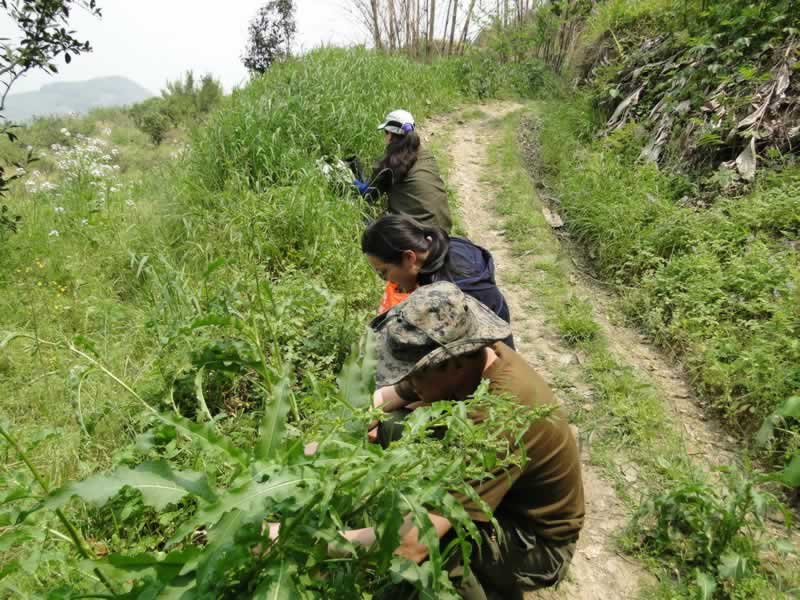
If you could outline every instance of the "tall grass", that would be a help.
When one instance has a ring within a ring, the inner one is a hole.
[[[800,387],[800,257],[793,247],[800,235],[800,174],[789,172],[764,180],[753,192],[743,197],[721,198],[710,208],[700,209],[684,204],[670,176],[649,165],[637,164],[625,147],[636,142],[623,131],[610,140],[595,141],[579,135],[589,121],[589,112],[578,105],[548,104],[543,111],[542,154],[552,184],[558,191],[571,231],[588,249],[600,274],[621,287],[629,314],[661,343],[685,358],[696,387],[738,428],[749,432]]]
[[[372,309],[379,291],[376,279],[360,255],[358,243],[365,207],[352,191],[328,184],[315,162],[355,152],[367,160],[382,150],[382,137],[374,128],[388,110],[402,106],[414,112],[423,127],[426,116],[452,108],[465,97],[454,62],[426,65],[358,50],[330,49],[280,65],[227,100],[210,122],[190,135],[190,149],[181,157],[184,141],[179,137],[153,148],[123,110],[102,110],[83,118],[53,117],[38,119],[19,133],[41,159],[29,167],[35,187],[16,186],[8,203],[23,219],[22,231],[0,242],[0,332],[24,331],[51,342],[85,339],[112,370],[129,379],[150,399],[167,401],[198,369],[193,352],[237,333],[221,325],[201,333],[181,334],[195,319],[235,311],[249,319],[259,303],[280,316],[282,348],[273,349],[296,367],[298,384],[310,377],[332,378]],[[0,407],[23,440],[43,425],[59,425],[63,436],[40,445],[37,455],[56,481],[109,465],[115,448],[125,445],[135,432],[136,407],[110,382],[93,372],[80,380],[79,403],[69,375],[80,360],[46,345],[16,342],[3,348],[0,358]],[[118,150],[120,191],[100,204],[96,188],[64,186],[53,143],[72,148],[78,134],[101,138]],[[213,406],[234,405],[248,394],[235,380],[211,374],[206,391]],[[22,159],[22,150],[3,141],[0,150],[7,159]]]
[[[358,239],[364,223],[365,207],[350,185],[331,185],[316,163],[354,153],[367,160],[382,151],[382,135],[374,128],[387,111],[401,106],[415,113],[424,136],[426,118],[472,96],[457,75],[465,63],[416,64],[403,58],[334,49],[314,52],[301,60],[278,65],[229,99],[202,127],[192,132],[186,153],[179,139],[154,150],[133,130],[125,116],[103,112],[101,122],[48,120],[32,126],[34,144],[49,155],[40,163],[41,177],[58,186],[56,190],[16,188],[10,202],[25,218],[21,232],[0,243],[0,408],[8,430],[20,441],[51,486],[117,464],[142,460],[132,443],[147,425],[140,402],[200,419],[214,417],[218,429],[245,446],[252,444],[268,378],[277,374],[291,384],[291,436],[319,424],[318,415],[328,415],[337,374],[376,304],[381,286],[360,253]],[[83,535],[126,552],[158,547],[169,523],[188,508],[158,518],[122,497],[103,512],[80,512]],[[48,144],[71,145],[76,132],[103,136],[119,146],[119,190],[101,200],[97,186],[66,186]],[[16,575],[13,584],[24,594],[74,579],[61,551],[48,542],[41,559],[28,561],[30,577]],[[168,458],[180,467],[204,469],[225,482],[225,466],[205,464],[198,454],[173,447]],[[0,476],[18,477],[17,464],[6,463]],[[58,436],[39,439],[43,428],[58,428]],[[24,332],[27,337],[11,339],[4,332]],[[262,380],[247,372],[256,363]],[[110,373],[130,387],[121,388]],[[20,558],[20,546],[9,557]]]

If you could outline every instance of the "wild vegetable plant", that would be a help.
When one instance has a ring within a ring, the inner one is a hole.
[[[761,558],[763,551],[769,549],[783,555],[796,554],[797,550],[788,542],[768,535],[766,518],[769,511],[783,511],[787,529],[791,527],[792,515],[774,494],[763,490],[763,484],[773,478],[748,472],[736,467],[719,468],[719,480],[707,481],[698,476],[677,482],[667,490],[646,498],[631,522],[629,529],[635,547],[646,554],[667,561],[702,599],[730,597],[737,584],[768,568]]]
[[[428,598],[458,598],[443,568],[455,552],[468,561],[471,539],[479,539],[474,525],[452,492],[472,499],[490,513],[468,482],[485,478],[494,469],[520,465],[524,458],[517,444],[532,420],[547,417],[553,409],[523,410],[507,397],[490,395],[486,381],[467,402],[440,402],[414,412],[402,439],[385,450],[366,442],[366,426],[376,414],[370,408],[375,360],[369,336],[341,371],[338,390],[329,397],[327,428],[316,432],[318,448],[310,455],[300,437],[287,437],[287,421],[292,410],[290,381],[265,364],[244,363],[240,367],[260,371],[263,403],[257,437],[251,447],[240,447],[217,431],[217,422],[197,423],[175,414],[163,414],[151,409],[154,428],[139,447],[147,452],[180,440],[197,448],[227,476],[212,480],[205,472],[179,469],[165,459],[148,460],[51,489],[6,427],[0,431],[14,453],[25,462],[39,489],[20,468],[11,476],[1,515],[0,549],[12,551],[3,576],[25,567],[15,544],[54,537],[70,542],[83,559],[77,566],[98,583],[83,582],[77,587],[105,597],[144,598],[158,597],[195,598],[217,597],[356,598],[402,581],[411,582]],[[75,519],[67,516],[73,496],[100,508],[130,490],[140,495],[141,503],[159,513],[188,501],[194,510],[182,511],[171,538],[135,554],[111,552],[101,556],[86,542]],[[405,514],[420,528],[420,539],[429,546],[430,558],[420,566],[393,555]],[[441,548],[427,514],[430,509],[451,519],[457,536],[447,547]],[[339,535],[343,529],[374,526],[378,541],[368,549],[353,546]],[[65,533],[41,515],[48,510],[54,510]],[[281,523],[277,536],[267,536],[267,521]],[[444,439],[431,438],[431,433],[445,429]],[[480,412],[477,424],[468,416]]]
[[[785,443],[783,455],[785,466],[777,476],[784,484],[794,489],[796,493],[800,490],[800,434],[797,429],[790,426],[790,422],[800,420],[800,396],[791,396],[773,413],[767,417],[756,435],[756,444],[763,448],[774,444],[778,438],[785,438]]]

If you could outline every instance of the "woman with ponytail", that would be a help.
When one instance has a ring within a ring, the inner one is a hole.
[[[369,202],[375,202],[385,193],[388,199],[387,213],[407,215],[426,226],[437,226],[449,234],[452,225],[446,189],[433,156],[421,146],[420,138],[416,131],[414,117],[406,110],[396,110],[389,113],[377,129],[384,131],[386,147],[383,157],[377,163],[372,177],[366,182],[356,179],[354,183]]]
[[[380,308],[381,314],[403,300],[417,288],[438,281],[449,281],[458,286],[461,290],[484,304],[505,321],[510,323],[509,309],[504,297],[495,282],[493,258],[488,251],[463,238],[448,236],[440,227],[424,225],[404,215],[385,215],[372,223],[364,232],[361,243],[362,251],[373,268],[388,283]],[[505,343],[514,349],[513,337],[509,337]]]

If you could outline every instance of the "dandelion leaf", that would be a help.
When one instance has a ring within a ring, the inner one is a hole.
[[[72,496],[78,496],[90,504],[101,506],[123,489],[127,487],[140,491],[145,504],[159,510],[178,502],[189,493],[211,502],[215,499],[215,495],[209,486],[205,475],[200,473],[175,470],[165,461],[143,463],[134,469],[119,467],[109,474],[93,476],[79,482],[72,482],[53,492],[45,502],[44,507],[54,509],[64,505]]]
[[[269,460],[280,446],[285,428],[289,405],[289,394],[291,393],[288,380],[284,377],[277,385],[273,386],[271,396],[266,402],[264,413],[259,430],[259,437],[256,447],[256,459],[263,461]]]
[[[280,562],[272,565],[264,571],[265,578],[255,591],[253,595],[254,600],[296,600],[300,595],[295,582],[295,578],[297,574],[297,564],[288,564],[286,560],[281,560]]]

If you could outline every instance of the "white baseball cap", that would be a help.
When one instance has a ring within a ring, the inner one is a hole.
[[[408,111],[401,109],[397,109],[387,114],[383,122],[378,126],[378,130],[384,130],[397,135],[405,135],[415,129],[415,121],[413,115]]]

